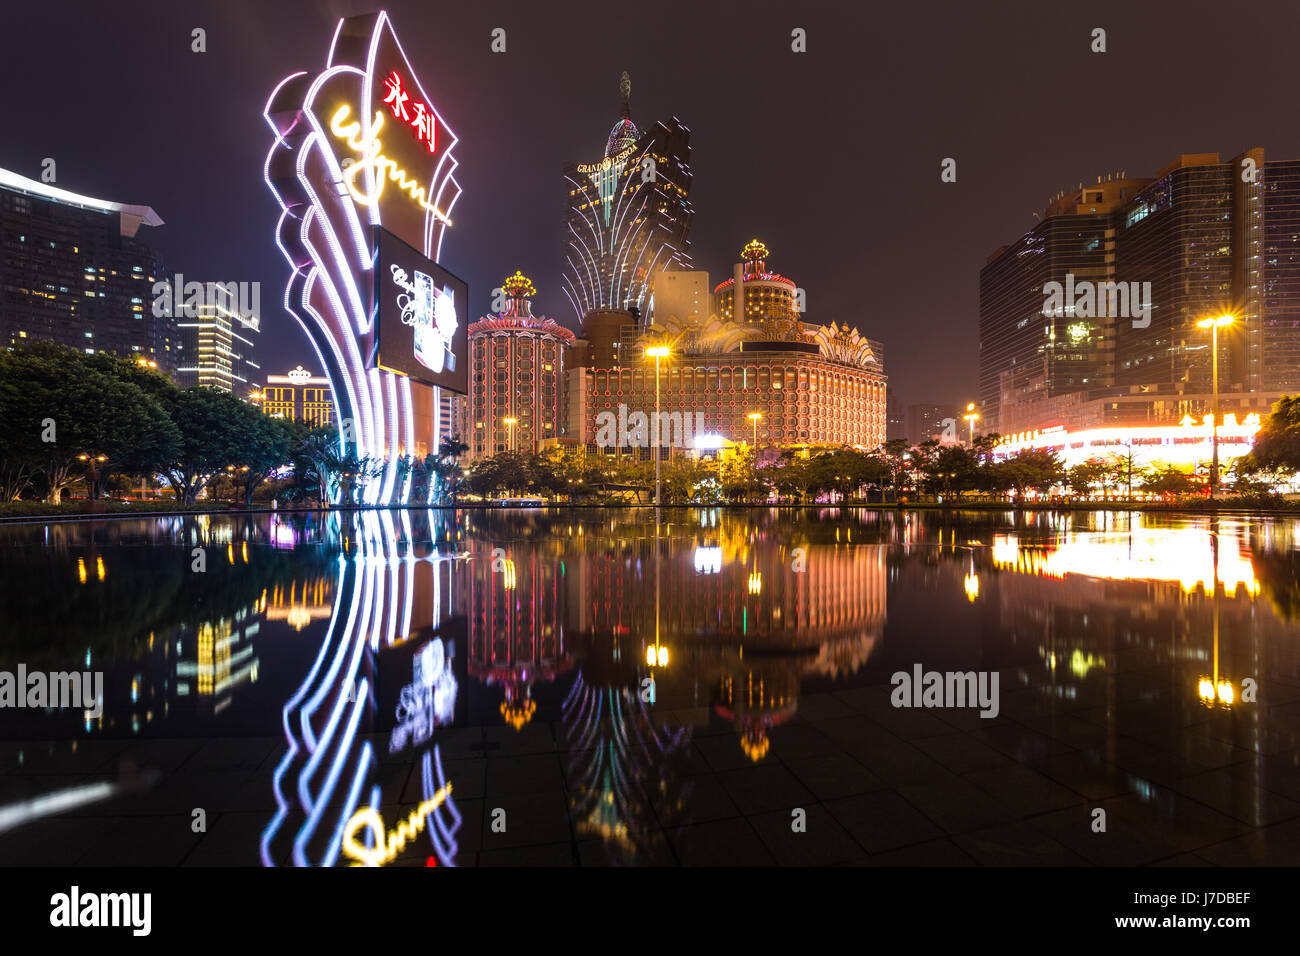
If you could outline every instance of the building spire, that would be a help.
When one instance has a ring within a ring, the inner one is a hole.
[[[621,118],[625,120],[630,119],[630,96],[631,84],[629,75],[625,70],[621,76],[619,86],[621,101]]]

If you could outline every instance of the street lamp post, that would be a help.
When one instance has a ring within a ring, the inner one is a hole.
[[[751,467],[753,472],[755,485],[758,485],[757,472],[757,429],[758,423],[763,416],[758,412],[752,412],[747,415],[753,426],[753,458]]]
[[[80,460],[87,461],[89,468],[90,476],[89,499],[92,501],[98,500],[97,495],[97,489],[98,473],[95,463],[107,461],[107,457],[103,455],[94,456],[84,453],[77,456]]]
[[[1132,497],[1132,469],[1133,453],[1131,444],[1126,443],[1120,446],[1125,447],[1127,451],[1126,461],[1127,463],[1127,498],[1131,503]]]
[[[1217,360],[1217,329],[1229,325],[1235,320],[1231,314],[1225,314],[1217,317],[1208,318],[1198,321],[1198,327],[1211,329],[1212,336],[1212,457],[1209,498],[1213,500],[1218,489],[1219,469],[1219,458],[1217,428],[1219,416],[1219,404]]]
[[[655,466],[655,505],[657,509],[660,505],[661,479],[660,480],[661,462],[660,446],[661,442],[660,395],[660,360],[667,357],[670,353],[666,346],[652,346],[646,349],[645,354],[655,359],[655,415],[652,429]]]
[[[975,411],[975,406],[973,402],[967,404],[967,414],[962,417],[968,421],[969,429],[969,443],[973,448],[973,429],[975,421],[980,417]]]

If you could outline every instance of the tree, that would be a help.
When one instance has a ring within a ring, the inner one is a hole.
[[[789,450],[782,452],[782,461],[776,468],[772,478],[778,491],[785,495],[795,495],[800,503],[806,500],[807,495],[816,480],[811,460],[797,451]]]
[[[1277,402],[1257,433],[1250,453],[1251,465],[1250,470],[1277,469],[1293,472],[1300,470],[1300,395],[1284,397]]]
[[[245,507],[251,508],[254,491],[278,469],[291,463],[294,450],[300,446],[306,434],[306,427],[285,418],[272,417],[262,414],[256,407],[241,402],[243,425],[234,459],[236,483],[243,496]]]
[[[1067,480],[1072,491],[1079,495],[1090,495],[1094,485],[1106,486],[1109,477],[1113,475],[1113,468],[1111,463],[1099,458],[1091,458],[1069,469]]]
[[[902,438],[888,439],[881,447],[881,456],[890,470],[891,487],[897,492],[902,478],[905,473],[910,450],[908,441]]]
[[[922,468],[926,481],[927,490],[932,493],[950,493],[954,491],[975,490],[980,484],[976,455],[964,445],[947,444],[939,446],[928,453]]]
[[[737,445],[731,454],[725,457],[719,465],[719,480],[725,497],[732,500],[750,500],[759,486],[755,465],[754,449],[747,445]]]
[[[436,478],[438,496],[455,505],[457,488],[462,475],[462,467],[459,460],[462,455],[469,450],[469,446],[455,437],[441,438],[438,456],[430,456],[425,460],[431,475]]]
[[[1171,466],[1167,466],[1163,469],[1154,469],[1142,477],[1141,486],[1144,491],[1156,494],[1184,494],[1193,491],[1195,487],[1189,475]]]
[[[338,429],[328,426],[319,426],[308,431],[300,440],[296,453],[299,461],[307,463],[314,474],[320,506],[325,508],[329,502],[328,488],[331,475],[331,466],[338,462],[340,454],[340,445]]]
[[[136,383],[121,376],[118,369],[91,360],[89,355],[49,343],[34,343],[0,358],[0,457],[0,492],[10,501],[22,492],[39,476],[45,501],[58,505],[63,492],[83,470],[89,480],[91,463],[108,470],[127,466],[142,469],[174,451],[179,435],[160,405]]]
[[[247,427],[247,412],[250,407],[231,394],[207,386],[184,389],[177,392],[169,411],[181,434],[178,450],[164,465],[162,472],[183,504],[193,504],[212,478],[237,459],[242,448],[242,430]]]
[[[1018,499],[1028,491],[1044,493],[1052,487],[1062,483],[1065,478],[1065,469],[1054,449],[1026,449],[995,465],[993,469],[993,480],[998,487],[1012,489]]]

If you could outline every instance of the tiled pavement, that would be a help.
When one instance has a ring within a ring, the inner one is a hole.
[[[1237,715],[1206,713],[1174,733],[1169,720],[1141,701],[1104,707],[1085,699],[1067,707],[1026,690],[1004,690],[1002,714],[988,721],[969,711],[895,710],[889,703],[889,687],[804,694],[792,721],[770,731],[771,750],[756,764],[745,755],[733,728],[703,711],[654,711],[656,724],[692,726],[692,738],[671,783],[684,809],[675,814],[650,770],[625,776],[632,819],[626,840],[592,831],[576,810],[593,783],[577,776],[560,727],[552,723],[440,731],[443,764],[462,818],[457,865],[883,865],[887,866],[1216,865],[1300,864],[1300,749],[1289,748],[1300,713],[1294,688],[1282,688],[1254,736]],[[69,745],[0,743],[0,806],[88,783],[125,784],[126,792],[0,833],[0,865],[257,865],[258,839],[275,809],[271,776],[285,749],[282,737],[80,741],[74,754]],[[421,792],[413,757],[384,758],[379,783],[400,801],[384,814],[395,819],[414,808]],[[429,843],[421,837],[395,863],[425,866]],[[191,810],[205,808],[207,832],[193,833]],[[490,822],[495,809],[505,810],[506,832],[495,832]],[[1093,811],[1106,812],[1106,832],[1092,832]],[[803,833],[791,827],[794,809],[806,811]]]

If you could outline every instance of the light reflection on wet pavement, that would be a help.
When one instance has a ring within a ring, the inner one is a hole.
[[[393,512],[253,518],[157,519],[0,527],[0,671],[103,671],[103,714],[10,707],[0,710],[0,861],[8,865],[884,865],[1300,864],[1300,571],[1294,520],[1126,514],[884,513],[867,509],[663,509],[634,510]],[[892,675],[996,672],[996,717],[973,706],[899,706]],[[204,547],[206,571],[192,571],[193,547]]]

